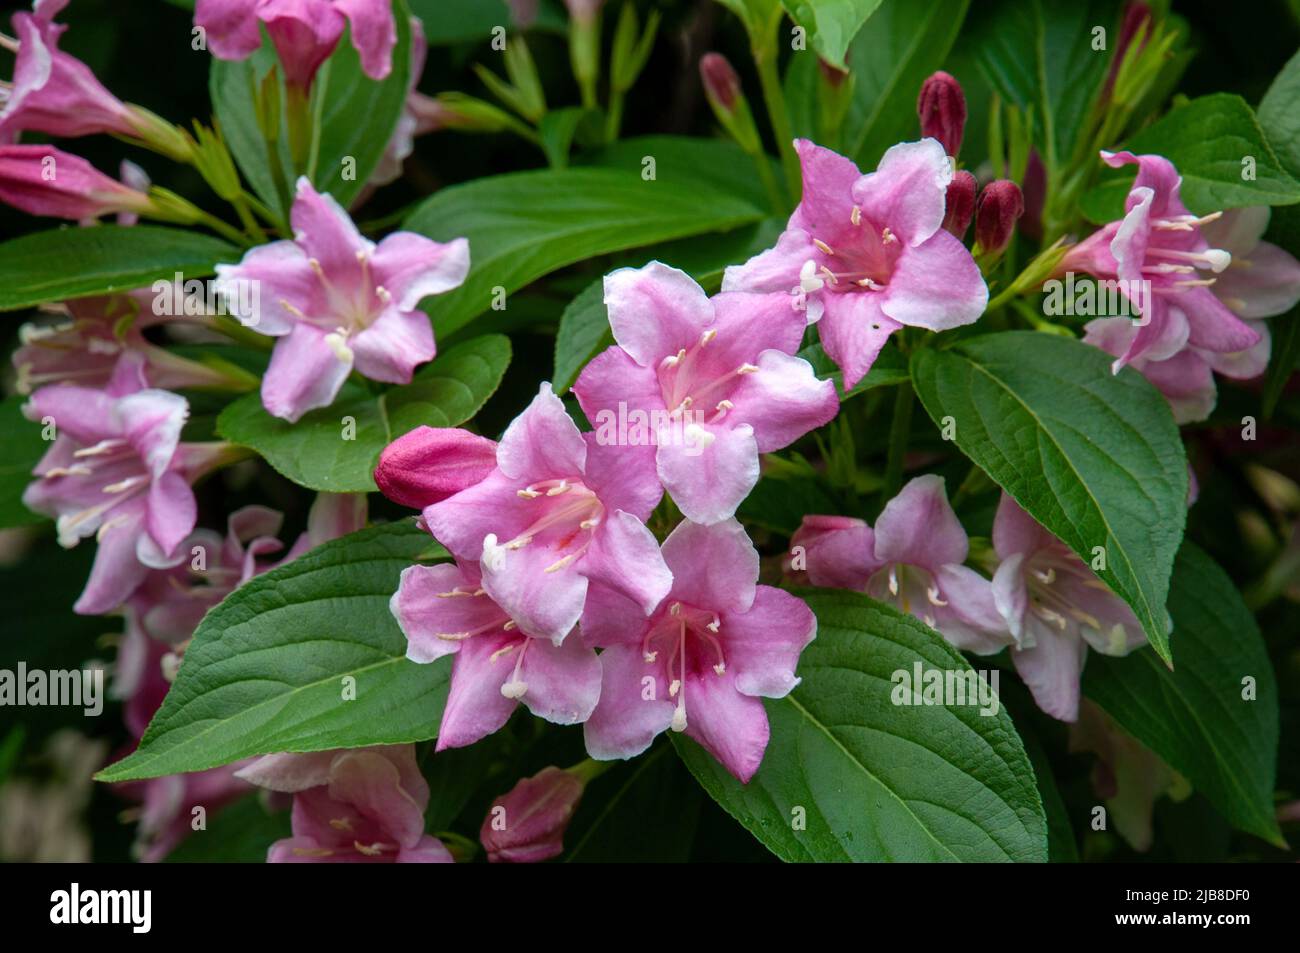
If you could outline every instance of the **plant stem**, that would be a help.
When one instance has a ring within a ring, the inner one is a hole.
[[[755,46],[753,53],[766,106],[785,174],[788,193],[796,199],[801,191],[801,174],[798,158],[794,150],[793,137],[777,67],[776,44],[771,41],[765,50]]]
[[[908,383],[904,383],[899,386],[896,396],[890,430],[887,462],[881,490],[882,504],[888,502],[897,492],[901,484],[903,462],[910,434],[914,399],[913,387]]]
[[[613,143],[617,141],[620,135],[625,95],[623,91],[616,89],[611,89],[608,109],[606,115],[605,137],[606,143]]]

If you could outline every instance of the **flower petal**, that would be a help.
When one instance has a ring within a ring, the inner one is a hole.
[[[415,311],[402,312],[392,306],[384,310],[372,324],[349,339],[347,343],[354,355],[354,366],[359,373],[370,379],[393,384],[410,384],[415,366],[433,359],[436,352],[432,325],[425,312]]]
[[[263,404],[268,413],[294,423],[306,412],[331,404],[351,371],[352,363],[351,357],[337,352],[326,340],[326,331],[302,322],[295,324],[290,333],[276,342],[268,368],[262,382],[261,392]]]
[[[586,460],[586,443],[577,426],[569,416],[562,402],[554,393],[549,382],[543,382],[536,396],[525,410],[511,422],[500,441],[497,453],[498,466],[505,475],[515,479],[537,482],[548,479],[578,477],[584,472]]]
[[[727,668],[735,673],[735,689],[745,695],[782,698],[800,682],[795,673],[801,652],[816,637],[816,617],[804,601],[782,590],[767,586],[758,586],[753,603],[747,612],[727,613],[723,618],[720,630],[724,636]]]
[[[898,257],[880,306],[884,314],[902,324],[940,331],[973,323],[983,314],[988,301],[988,289],[970,253],[958,239],[942,228],[920,245],[904,248]]]
[[[685,273],[655,260],[640,269],[622,268],[604,277],[604,300],[615,340],[638,364],[655,369],[663,359],[695,344],[703,331],[714,322],[714,309],[703,289]]]
[[[674,703],[667,698],[667,685],[662,676],[662,663],[646,664],[639,645],[615,645],[604,650],[599,656],[602,672],[600,698],[591,716],[584,725],[584,737],[588,755],[597,760],[628,759],[645,751],[657,736],[669,727],[673,717]],[[654,691],[643,681],[651,676]]]
[[[781,449],[834,418],[840,406],[833,381],[818,379],[811,365],[804,359],[776,350],[766,350],[755,361],[758,371],[745,375],[732,397],[736,418],[752,425],[759,452],[768,453]]]
[[[942,145],[935,139],[928,138],[919,141],[898,143],[885,152],[876,170],[857,181],[852,190],[853,201],[862,208],[862,216],[878,227],[887,227],[906,244],[915,247],[931,238],[941,227],[945,216],[947,187],[953,176],[953,168]]]
[[[662,483],[687,519],[700,523],[709,524],[730,518],[757,482],[759,474],[758,445],[750,426],[744,424],[734,427],[688,427],[686,444],[659,446],[656,457],[657,470]]]
[[[663,543],[663,559],[672,573],[673,586],[669,598],[709,611],[741,614],[749,610],[754,601],[760,565],[759,554],[741,524],[734,519],[727,519],[712,525],[701,525],[687,520],[680,522]]]
[[[944,478],[928,474],[912,478],[884,508],[875,525],[875,556],[882,564],[898,562],[922,567],[934,572],[946,564],[962,564],[968,552],[968,537],[947,500]]]

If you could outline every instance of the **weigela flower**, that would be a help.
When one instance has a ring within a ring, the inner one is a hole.
[[[491,863],[538,863],[559,855],[563,850],[563,836],[583,794],[585,784],[575,773],[551,766],[531,777],[520,780],[510,791],[493,802],[480,830],[480,840]]]
[[[832,382],[818,380],[809,362],[795,356],[806,324],[781,296],[734,293],[709,298],[694,280],[682,272],[654,261],[641,269],[621,269],[605,277],[605,301],[616,344],[587,364],[573,389],[601,445],[654,446],[653,465],[659,478],[687,519],[706,524],[730,518],[759,478],[759,454],[778,450],[833,418],[839,406]],[[651,457],[640,448],[624,452],[629,466],[645,465]]]
[[[855,386],[871,367],[889,335],[906,325],[940,331],[976,322],[987,304],[988,290],[971,255],[958,239],[942,228],[946,216],[945,197],[954,172],[942,145],[932,138],[890,147],[875,172],[863,176],[851,160],[802,139],[796,143],[803,169],[803,198],[775,247],[724,273],[723,290],[788,294],[791,306],[806,312],[809,323],[820,321],[821,344],[842,370],[846,389]]]
[[[1216,297],[1258,335],[1257,343],[1243,351],[1224,352],[1190,343],[1190,323],[1179,307],[1171,306],[1169,314],[1172,330],[1168,335],[1171,346],[1181,344],[1173,355],[1157,360],[1142,356],[1131,362],[1168,400],[1179,424],[1207,419],[1218,398],[1213,372],[1235,379],[1251,379],[1263,373],[1270,358],[1271,338],[1265,318],[1285,313],[1300,302],[1300,262],[1284,250],[1261,239],[1270,218],[1267,206],[1233,209],[1202,228],[1204,238],[1231,254],[1233,260],[1211,288]],[[1127,352],[1139,328],[1126,318],[1102,318],[1087,323],[1085,341],[1118,357]]]
[[[438,734],[437,750],[468,745],[502,728],[518,704],[522,702],[533,714],[557,724],[576,724],[588,719],[600,691],[600,667],[594,652],[575,637],[566,638],[559,644],[525,635],[508,615],[484,590],[479,567],[472,563],[445,563],[432,566],[414,565],[403,571],[398,590],[391,599],[391,610],[408,640],[407,658],[424,664],[454,653],[449,693]]]
[[[993,544],[1000,562],[993,579],[993,595],[999,613],[1018,642],[1012,651],[1012,660],[1040,708],[1052,717],[1071,722],[1078,718],[1080,679],[1088,647],[1107,655],[1124,656],[1146,642],[1142,627],[1127,605],[1102,582],[1075,553],[1022,510],[1012,498],[1004,494],[993,525]]]
[[[21,132],[30,130],[58,137],[74,137],[99,133],[139,136],[137,116],[101,84],[87,65],[78,59],[58,49],[58,39],[67,27],[52,22],[69,0],[35,0],[32,13],[16,12],[12,20],[17,37],[16,42],[0,36],[0,44],[16,53],[12,86],[0,90],[0,143],[13,143]]]
[[[619,448],[599,445],[594,434],[582,434],[546,382],[528,408],[510,424],[497,447],[496,468],[482,481],[422,511],[431,533],[460,560],[481,563],[482,587],[524,633],[560,644],[577,622],[587,596],[589,582],[608,585],[635,602],[644,617],[657,606],[671,586],[671,575],[645,522],[663,494],[651,468],[628,465]]]
[[[227,450],[226,444],[185,444],[178,441],[189,410],[186,400],[174,393],[145,387],[139,363],[123,366],[105,391],[69,385],[46,386],[33,394],[23,410],[29,420],[53,423],[59,435],[33,472],[39,478],[24,492],[23,503],[34,511],[55,517],[60,543],[69,547],[94,534],[99,544],[89,582],[73,608],[80,614],[102,614],[122,604],[142,581],[150,569],[172,566],[184,555],[179,546],[195,528],[196,504],[190,483],[220,463]]]
[[[159,863],[193,833],[194,807],[200,807],[211,816],[231,803],[256,791],[252,785],[236,776],[238,771],[250,762],[242,761],[202,771],[113,784],[114,792],[140,806],[124,813],[138,820],[132,854],[144,863]]]
[[[1258,343],[1259,334],[1236,317],[1210,290],[1217,278],[1202,276],[1202,271],[1217,275],[1227,270],[1232,258],[1227,250],[1211,247],[1199,227],[1218,218],[1221,213],[1198,217],[1189,212],[1179,197],[1181,179],[1173,165],[1162,156],[1102,152],[1102,159],[1113,168],[1137,163],[1138,173],[1126,201],[1125,218],[1107,225],[1070,249],[1057,267],[1057,276],[1081,270],[1099,279],[1118,282],[1118,289],[1141,316],[1136,333],[1114,364],[1115,371],[1142,356],[1153,362],[1169,359],[1186,345],[1223,354],[1244,351]],[[1176,308],[1185,321],[1171,315]]]
[[[863,521],[821,516],[806,517],[791,541],[792,548],[801,546],[808,579],[813,585],[855,589],[924,621],[957,648],[981,654],[995,653],[1012,641],[996,608],[990,582],[965,564],[969,549],[968,537],[947,500],[943,478],[925,474],[911,480],[882,510],[874,529]]]
[[[204,388],[228,389],[238,384],[230,375],[208,365],[185,359],[147,341],[143,329],[174,319],[154,314],[152,309],[153,291],[140,291],[70,300],[55,310],[59,316],[50,322],[24,324],[19,331],[20,344],[11,357],[17,373],[16,389],[22,394],[52,383],[73,383],[88,387],[106,387],[120,362],[138,354],[144,359],[144,375],[149,385],[165,389]]]
[[[156,209],[149,196],[100,172],[84,159],[48,145],[0,145],[0,200],[32,215],[57,217],[77,221],[88,221],[110,214],[148,214]]]
[[[413,744],[299,754],[278,754],[263,756],[238,772],[239,777],[264,788],[293,794],[292,837],[275,842],[268,851],[268,863],[452,863],[451,854],[439,840],[424,833],[424,812],[429,802],[429,788],[416,763]]]
[[[769,725],[761,698],[783,698],[800,682],[795,672],[800,654],[816,635],[816,619],[804,601],[782,590],[757,584],[760,557],[739,522],[730,519],[707,527],[684,520],[663,543],[663,557],[673,574],[673,587],[649,619],[626,598],[602,586],[594,586],[581,625],[584,640],[602,647],[600,699],[584,730],[590,757],[605,760],[633,757],[647,749],[664,730],[685,731],[742,782],[748,782],[761,763],[769,737]]]
[[[260,26],[264,24],[282,65],[286,83],[301,89],[308,89],[318,69],[334,51],[346,27],[350,26],[353,46],[359,54],[363,71],[373,80],[383,80],[391,71],[392,52],[396,44],[396,28],[390,0],[197,0],[194,22],[205,30],[210,51],[221,60],[244,60],[261,46]]]
[[[470,268],[468,244],[463,238],[444,245],[410,232],[395,232],[376,245],[362,236],[347,214],[330,195],[318,193],[305,177],[299,179],[290,218],[296,237],[251,249],[237,265],[217,265],[217,288],[225,295],[231,313],[257,332],[278,338],[262,386],[263,404],[270,414],[294,422],[309,410],[329,405],[352,369],[373,380],[397,384],[409,383],[415,366],[435,356],[434,332],[428,316],[417,308],[422,298],[458,287]],[[236,290],[241,282],[255,282],[261,294],[242,297]],[[255,312],[247,307],[250,301],[260,302]]]
[[[496,467],[497,442],[462,429],[421,426],[396,439],[383,450],[374,473],[376,484],[384,495],[400,505],[420,509],[445,499],[485,479]]]

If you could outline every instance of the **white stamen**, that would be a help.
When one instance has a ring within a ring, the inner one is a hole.
[[[799,287],[804,294],[821,290],[825,285],[825,281],[817,276],[818,266],[814,260],[810,259],[801,267]]]
[[[326,335],[325,341],[333,352],[337,360],[343,363],[351,363],[354,356],[352,350],[348,346],[346,332],[342,329]]]
[[[499,572],[504,569],[506,557],[506,548],[499,545],[496,535],[490,533],[485,536],[483,543],[483,550],[481,560],[485,568],[494,572]]]
[[[941,607],[947,606],[948,602],[940,597],[940,591],[937,585],[933,585],[927,589],[926,593],[928,601],[933,605]]]

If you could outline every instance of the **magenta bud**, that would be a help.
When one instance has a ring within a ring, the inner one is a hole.
[[[484,479],[496,467],[496,442],[457,428],[436,428],[421,426],[392,442],[382,451],[374,476],[378,488],[391,500],[402,505],[418,509],[443,500]]]
[[[975,212],[977,188],[976,178],[969,171],[958,170],[947,187],[945,216],[942,227],[959,239],[963,239]]]
[[[982,251],[996,253],[1002,251],[1009,242],[1017,221],[1024,212],[1024,200],[1020,188],[1013,182],[1004,179],[992,182],[983,189],[978,200],[975,219],[975,233],[978,246]]]
[[[548,767],[532,777],[519,781],[511,791],[494,801],[480,830],[480,839],[492,863],[537,863],[559,855],[563,850],[563,836],[583,794],[584,782],[572,773],[555,767]]]
[[[734,112],[742,94],[739,76],[725,56],[716,52],[708,52],[701,57],[699,67],[701,78],[706,94],[715,107],[729,113]]]
[[[962,141],[967,114],[966,102],[961,86],[953,76],[943,71],[937,71],[923,82],[918,99],[917,107],[922,137],[931,137],[938,140],[950,156],[957,156]]]
[[[113,213],[143,214],[153,209],[148,195],[121,183],[98,171],[84,159],[49,145],[0,145],[0,200],[32,215],[57,217],[74,220],[90,219]]]

